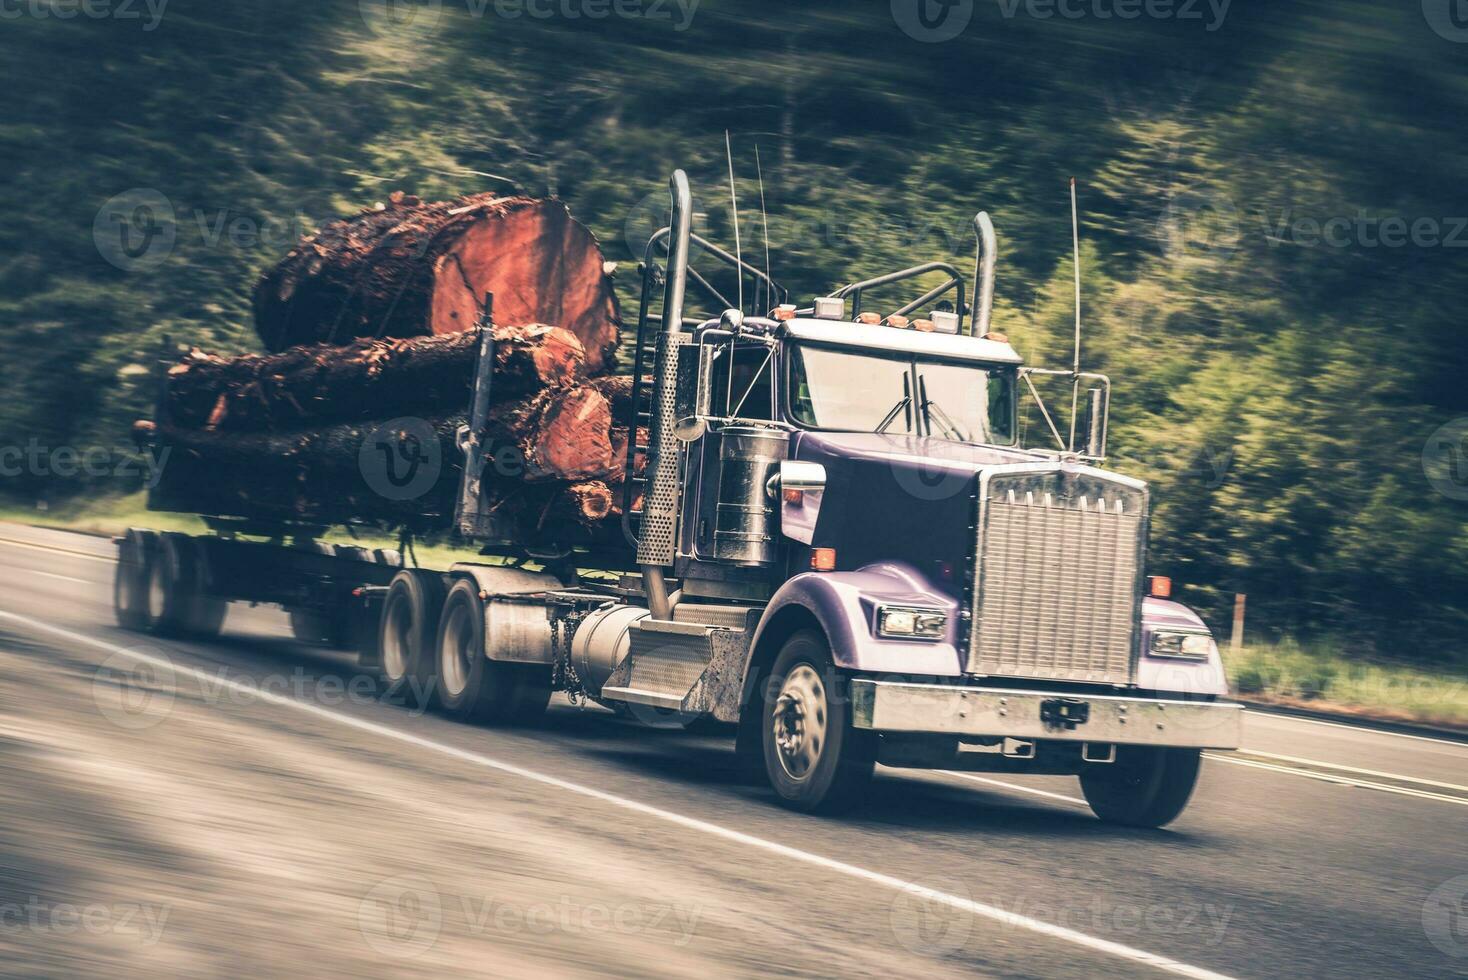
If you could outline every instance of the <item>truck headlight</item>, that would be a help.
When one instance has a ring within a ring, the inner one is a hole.
[[[877,632],[879,636],[894,638],[941,639],[946,635],[947,614],[936,610],[895,606],[879,606],[877,612]]]
[[[1152,656],[1173,658],[1203,660],[1209,657],[1215,645],[1211,635],[1198,633],[1152,632],[1149,651]]]

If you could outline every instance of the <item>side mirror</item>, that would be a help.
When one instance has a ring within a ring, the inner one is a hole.
[[[690,443],[699,440],[707,431],[707,418],[711,415],[713,398],[712,385],[713,366],[719,352],[716,345],[688,345],[679,350],[680,360],[675,407],[676,419],[673,428],[674,435],[681,442]]]

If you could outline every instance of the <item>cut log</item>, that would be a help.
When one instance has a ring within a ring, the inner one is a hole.
[[[613,494],[608,485],[600,481],[589,481],[558,488],[542,510],[536,525],[537,532],[543,533],[548,528],[554,528],[558,522],[569,522],[584,527],[590,527],[603,521],[611,514],[613,506]]]
[[[440,336],[389,340],[360,340],[341,347],[303,346],[272,355],[249,355],[228,359],[193,350],[168,371],[166,421],[175,426],[238,430],[281,429],[302,425],[397,415],[442,414],[466,409],[470,398],[479,331]],[[586,353],[575,336],[563,328],[534,324],[527,326],[494,328],[496,363],[491,392],[496,403],[524,397],[543,388],[573,382],[582,372]]]
[[[592,379],[588,383],[602,394],[609,402],[614,424],[625,428],[631,424],[633,381],[631,376],[605,376]]]
[[[475,328],[485,293],[495,295],[494,321],[506,324],[555,323],[571,331],[585,347],[588,374],[601,374],[613,364],[620,328],[619,311],[604,258],[592,232],[572,218],[561,201],[479,194],[453,201],[426,203],[397,191],[387,204],[332,223],[305,239],[257,283],[253,297],[257,333],[268,349],[277,352],[299,344],[342,344],[355,337],[407,337],[455,333]]]
[[[553,480],[580,481],[602,478],[615,471],[610,438],[611,422],[607,399],[589,385],[545,389],[528,400],[497,408],[491,412],[488,429],[488,448],[496,472],[534,483]]]
[[[388,431],[378,423],[344,424],[291,432],[227,432],[142,424],[134,427],[135,436],[158,445],[163,469],[149,499],[149,508],[264,520],[338,523],[369,521],[421,529],[444,528],[451,522],[463,458],[454,447],[454,436],[465,416],[451,416],[434,420],[415,420],[404,431]]]

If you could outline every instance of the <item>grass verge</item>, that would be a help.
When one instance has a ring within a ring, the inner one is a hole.
[[[1468,731],[1468,670],[1374,661],[1345,657],[1336,646],[1325,644],[1302,644],[1288,640],[1277,643],[1246,645],[1237,656],[1224,652],[1232,689],[1242,699],[1304,708],[1350,717],[1413,723]]]

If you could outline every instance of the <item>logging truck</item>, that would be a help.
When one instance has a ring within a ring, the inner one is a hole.
[[[466,559],[442,570],[408,566],[399,552],[322,544],[322,527],[206,514],[214,533],[190,535],[135,529],[120,538],[114,602],[122,626],[164,633],[217,633],[229,600],[283,605],[300,639],[352,647],[388,691],[485,724],[526,724],[544,715],[553,692],[654,726],[713,722],[733,735],[736,753],[792,809],[831,812],[858,802],[876,766],[1078,776],[1086,798],[1102,821],[1157,827],[1181,813],[1195,786],[1202,750],[1239,747],[1242,708],[1228,702],[1220,651],[1201,618],[1170,598],[1170,583],[1146,568],[1149,492],[1146,483],[1103,469],[1111,383],[1098,373],[1030,368],[991,323],[997,241],[987,214],[976,215],[977,254],[971,285],[954,265],[936,261],[846,285],[799,307],[771,275],[694,233],[689,183],[681,170],[671,180],[670,221],[646,243],[626,431],[626,468],[614,539],[564,544],[519,540],[488,493],[485,446],[495,375],[495,331],[481,329],[470,403],[450,442],[462,459],[451,518]],[[693,256],[724,270],[766,301],[747,312],[690,263]],[[1069,440],[1035,386],[1048,377],[1070,387]],[[944,280],[886,313],[863,308],[871,293]],[[1047,446],[1025,449],[1018,430],[1022,399],[1038,404]]]

